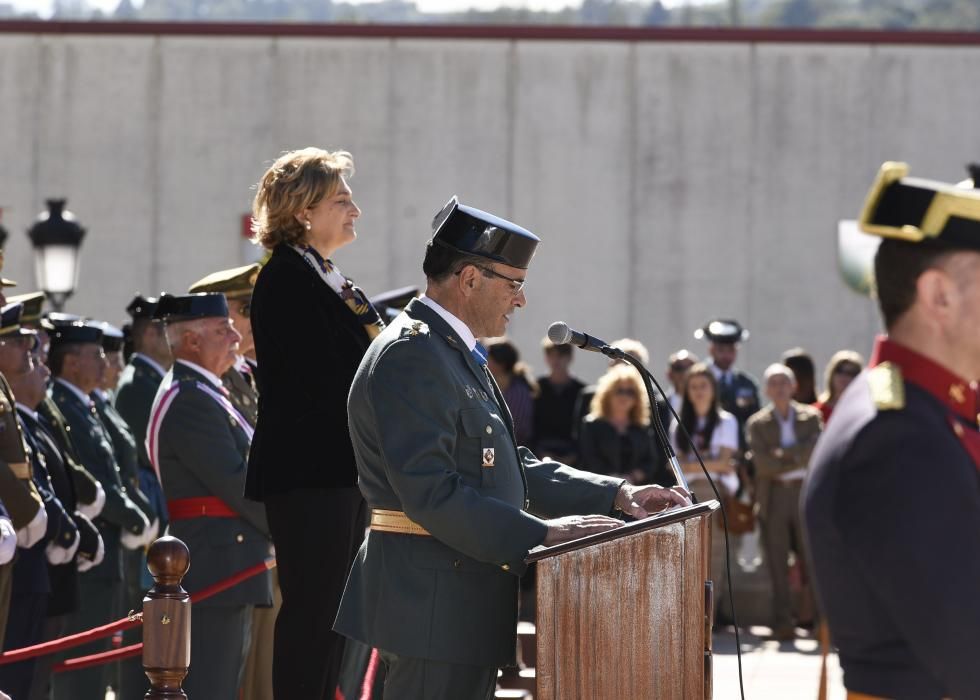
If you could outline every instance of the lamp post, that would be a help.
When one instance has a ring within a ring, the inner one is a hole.
[[[79,267],[79,249],[86,230],[78,224],[74,215],[65,208],[66,199],[50,199],[46,201],[48,210],[40,214],[37,220],[28,231],[28,235],[32,242],[35,252],[35,276],[38,287],[45,292],[55,311],[61,311],[66,301],[73,293],[77,284]]]

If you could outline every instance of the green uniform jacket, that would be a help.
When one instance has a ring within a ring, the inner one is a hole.
[[[97,479],[83,467],[76,448],[72,441],[68,424],[64,416],[50,395],[46,395],[36,410],[47,419],[52,429],[53,434],[64,457],[67,470],[71,478],[76,495],[77,503],[84,505],[92,504],[97,499]]]
[[[95,405],[98,414],[111,440],[121,478],[129,496],[145,515],[151,524],[157,517],[153,506],[139,488],[139,470],[137,445],[127,423],[108,400],[94,392],[90,396]]]
[[[154,405],[150,438],[164,488],[169,501],[192,498],[217,497],[239,517],[200,517],[172,520],[169,533],[187,543],[191,556],[191,567],[182,584],[191,594],[264,560],[270,556],[269,530],[263,505],[244,499],[243,492],[251,430],[212,396],[219,390],[207,377],[178,360],[161,383]],[[272,605],[271,580],[268,572],[263,572],[198,605]]]
[[[140,354],[135,353],[121,374],[112,405],[128,426],[136,443],[139,468],[138,476],[140,489],[152,505],[155,516],[159,519],[159,531],[162,535],[166,530],[168,519],[164,495],[155,471],[147,454],[145,444],[151,409],[159,386],[164,376],[158,369],[145,360]]]
[[[516,446],[510,412],[494,399],[497,389],[450,326],[422,302],[415,300],[371,345],[355,376],[349,399],[350,430],[358,468],[360,489],[370,507],[403,511],[434,536],[430,537],[371,531],[360,549],[352,569],[335,626],[339,633],[398,655],[455,663],[494,666],[512,664],[515,659],[518,585],[528,551],[542,542],[548,528],[540,518],[571,514],[610,513],[621,480],[581,472],[556,462],[539,461],[528,449]]]
[[[105,507],[94,522],[103,538],[105,549],[105,561],[84,575],[102,577],[118,580],[122,579],[121,549],[120,536],[123,528],[135,535],[141,535],[146,524],[140,509],[130,498],[120,476],[111,440],[93,405],[83,403],[81,398],[59,381],[54,381],[50,390],[51,395],[67,422],[73,443],[84,466],[101,483],[106,495]]]

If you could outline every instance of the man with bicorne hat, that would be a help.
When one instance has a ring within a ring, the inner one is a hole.
[[[371,509],[370,530],[353,565],[335,625],[336,631],[377,648],[387,670],[385,694],[390,697],[464,700],[493,697],[498,667],[515,663],[518,584],[530,549],[541,544],[553,544],[620,525],[611,515],[620,510],[639,517],[673,504],[688,503],[685,495],[656,486],[633,487],[620,480],[578,471],[554,461],[540,461],[526,448],[517,446],[512,418],[486,364],[486,355],[476,336],[503,336],[512,313],[524,305],[527,269],[540,239],[513,223],[459,203],[455,197],[437,214],[423,264],[428,288],[372,342],[353,381],[349,401],[350,429],[362,492]]]
[[[48,365],[54,378],[50,393],[67,423],[72,442],[84,467],[100,482],[105,494],[105,507],[95,521],[105,545],[105,561],[84,572],[79,583],[81,597],[84,603],[72,617],[68,627],[70,633],[86,630],[118,618],[123,613],[124,577],[122,549],[134,550],[146,546],[151,523],[131,497],[121,477],[111,438],[90,396],[99,385],[106,367],[101,328],[63,314],[49,314],[45,324],[49,340]],[[109,685],[119,689],[118,662],[79,670],[68,676],[60,673],[53,681],[54,697],[58,700],[62,698],[97,697]],[[111,638],[80,648],[82,654],[108,650]]]
[[[980,441],[977,381],[980,376],[980,192],[909,176],[906,164],[889,162],[882,166],[865,203],[858,225],[865,232],[882,238],[874,263],[877,298],[887,334],[878,338],[867,369],[843,393],[811,459],[802,499],[803,519],[817,592],[839,655],[849,700],[974,698],[980,690],[980,605],[977,601],[977,584],[980,580]]]
[[[178,296],[161,295],[154,316],[166,324],[166,332],[175,362],[161,383],[152,407],[146,448],[167,495],[171,534],[186,542],[194,564],[181,585],[193,593],[265,560],[269,555],[269,531],[263,507],[243,497],[248,452],[253,431],[246,418],[235,407],[219,378],[235,364],[240,336],[231,324],[226,299],[222,294],[195,294]],[[183,687],[189,696],[217,700],[238,700],[254,605],[271,605],[270,579],[267,571],[205,601],[195,604],[191,641],[191,667]]]

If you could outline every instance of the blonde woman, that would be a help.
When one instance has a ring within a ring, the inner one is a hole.
[[[650,411],[642,379],[635,369],[626,365],[617,365],[610,368],[600,379],[590,406],[590,411],[583,420],[580,431],[580,467],[596,473],[621,477],[634,484],[651,483],[658,475],[659,462],[654,447],[654,440],[650,425]]]
[[[332,255],[356,240],[355,224],[360,214],[348,182],[354,165],[348,152],[308,148],[283,154],[259,181],[253,205],[254,240],[272,253],[256,280],[250,313],[258,368],[259,411],[248,464],[246,496],[264,502],[275,545],[283,603],[276,625],[272,668],[275,700],[334,698],[345,639],[331,630],[350,567],[363,537],[366,509],[357,485],[357,473],[348,430],[346,400],[356,370],[369,343],[384,325],[363,292],[333,264]]]
[[[825,390],[814,405],[821,411],[825,426],[829,419],[838,400],[846,388],[862,371],[864,364],[863,357],[857,352],[850,350],[841,350],[833,355],[825,370]]]

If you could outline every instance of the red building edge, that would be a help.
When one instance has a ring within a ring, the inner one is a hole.
[[[844,30],[741,28],[719,28],[592,26],[435,24],[373,24],[213,22],[85,21],[49,21],[12,19],[0,21],[0,34],[143,35],[171,36],[344,38],[482,40],[638,42],[779,43],[949,46],[980,46],[980,32]]]

